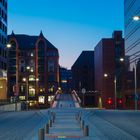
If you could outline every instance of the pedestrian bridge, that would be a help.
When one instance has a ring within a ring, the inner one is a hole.
[[[54,118],[52,120],[51,125],[49,121],[49,128],[48,134],[45,135],[47,140],[55,140],[63,138],[71,140],[78,140],[84,136],[84,133],[82,129],[78,120],[78,114],[79,114],[81,110],[80,105],[80,100],[76,94],[77,93],[74,93],[70,94],[57,94],[54,102],[50,111],[53,112],[53,116],[55,114]]]
[[[56,94],[53,102],[51,106],[51,108],[80,108],[81,101],[79,97],[78,96],[74,90],[71,94]]]

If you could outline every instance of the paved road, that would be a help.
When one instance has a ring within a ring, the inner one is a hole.
[[[83,118],[81,119],[85,120],[86,124],[88,124],[90,129],[90,137],[94,138],[95,140],[97,139],[102,140],[139,140],[140,138],[140,112],[130,111],[122,111],[116,110],[118,111],[108,110],[96,110],[86,109],[88,110],[84,110],[82,114]]]
[[[1,113],[0,116],[0,140],[30,140],[35,137],[37,136],[38,128],[43,126],[46,122],[48,120],[47,115],[47,111],[43,110],[45,111],[41,110],[43,111],[35,111],[19,112],[15,112]]]

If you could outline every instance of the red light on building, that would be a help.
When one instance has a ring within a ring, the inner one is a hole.
[[[110,106],[112,103],[112,99],[110,98],[108,98],[107,102]]]
[[[118,104],[122,104],[122,99],[118,99],[117,103],[118,101]]]

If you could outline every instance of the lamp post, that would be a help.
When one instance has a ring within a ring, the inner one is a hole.
[[[84,88],[83,87],[81,91],[83,95],[83,108],[85,104],[85,97],[86,89]]]
[[[117,107],[117,87],[116,83],[117,83],[116,75],[115,74],[114,81],[114,104],[115,110]]]
[[[26,108],[28,111],[28,88],[29,84],[28,86],[29,82],[28,84],[28,78],[26,77],[27,78],[23,78],[22,81],[25,82],[26,82]]]
[[[135,60],[134,73],[134,87],[135,99],[134,97],[135,101],[135,110],[137,110],[137,64]]]
[[[29,109],[28,106],[29,92],[29,76],[28,72],[31,70],[30,66],[27,66],[26,69],[26,78],[21,79],[24,81],[22,82],[26,82],[26,109],[28,110]]]
[[[134,97],[135,101],[135,110],[137,110],[137,95],[138,97],[137,92],[137,64],[135,59],[134,72],[134,89],[135,99]],[[132,17],[134,18],[133,19],[135,22],[140,21],[140,16],[136,15]]]
[[[114,77],[114,108],[117,109],[117,77],[115,72]],[[119,60],[119,62],[124,62],[124,58],[121,57]],[[106,73],[104,73],[104,77],[107,78],[108,76],[108,74]]]

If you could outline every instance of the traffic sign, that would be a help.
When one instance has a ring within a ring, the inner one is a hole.
[[[82,93],[85,94],[86,93],[86,89],[84,88],[82,88]]]

